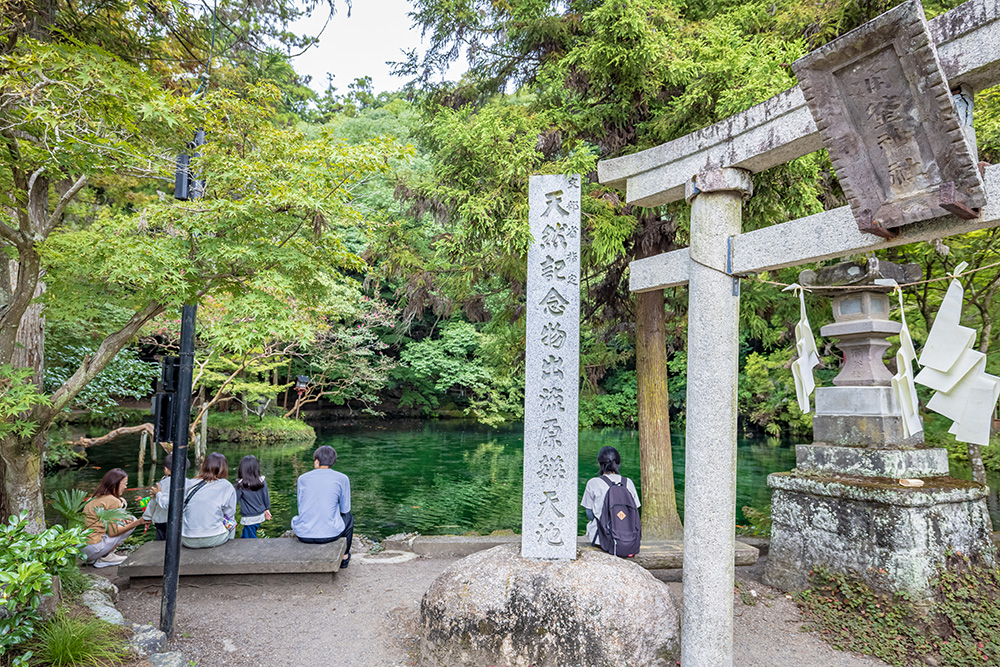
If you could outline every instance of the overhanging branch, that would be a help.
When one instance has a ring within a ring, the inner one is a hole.
[[[102,371],[133,336],[147,323],[165,310],[164,306],[157,302],[151,302],[142,311],[135,313],[121,329],[107,336],[102,342],[93,356],[83,361],[75,373],[60,386],[52,396],[50,405],[38,408],[34,411],[33,418],[42,428],[47,427],[55,418],[86,385],[91,380]]]
[[[40,231],[43,237],[47,237],[58,222],[67,205],[71,202],[76,195],[87,183],[87,175],[82,175],[60,199],[56,207]]]

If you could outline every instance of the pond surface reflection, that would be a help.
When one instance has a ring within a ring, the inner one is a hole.
[[[228,456],[231,482],[235,480],[237,463],[244,454],[257,455],[271,491],[273,520],[263,525],[264,535],[276,536],[287,530],[296,510],[295,483],[296,477],[312,468],[312,451],[321,444],[332,445],[339,453],[336,467],[351,478],[356,532],[375,538],[417,530],[425,534],[458,534],[473,530],[483,533],[507,529],[520,531],[523,425],[515,422],[496,429],[469,422],[443,421],[390,421],[351,427],[318,429],[318,441],[307,446],[236,446],[221,442],[210,448]],[[771,472],[791,470],[795,463],[793,441],[759,438],[739,441],[737,480],[737,523],[743,523],[742,506],[767,507],[770,497],[765,478]],[[162,466],[152,467],[147,459],[140,482],[137,462],[138,438],[123,438],[89,450],[90,467],[61,471],[46,477],[46,493],[75,486],[92,493],[104,471],[114,466],[128,470],[132,487],[150,484],[162,475]],[[623,458],[622,473],[639,483],[637,430],[593,429],[580,432],[579,494],[583,492],[587,480],[597,473],[596,456],[602,445],[616,446]],[[679,509],[683,509],[684,435],[673,435],[673,458]],[[587,521],[579,510],[580,533]],[[131,506],[134,497],[145,489],[127,494]]]

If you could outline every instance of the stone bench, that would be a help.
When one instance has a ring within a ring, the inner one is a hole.
[[[386,549],[409,551],[428,557],[463,557],[479,551],[501,545],[515,543],[520,545],[521,535],[461,536],[417,536],[402,540],[386,540]],[[674,569],[683,567],[683,542],[679,540],[669,540],[659,541],[649,540],[642,543],[639,554],[633,558],[635,562],[646,569]],[[741,566],[755,564],[759,556],[758,548],[737,540],[735,552],[734,565]],[[582,549],[599,549],[599,547],[591,547],[585,537],[578,537],[578,547]]]
[[[294,538],[270,538],[266,539],[235,539],[215,548],[201,549],[181,548],[179,568],[179,585],[241,583],[281,583],[285,580],[298,582],[305,581],[329,582],[339,569],[346,547],[344,538],[325,544],[305,544]],[[118,576],[127,579],[130,587],[162,586],[165,542],[150,542],[143,545],[118,566]]]

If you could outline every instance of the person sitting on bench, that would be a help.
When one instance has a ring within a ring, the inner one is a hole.
[[[341,568],[346,568],[350,562],[354,522],[350,509],[350,480],[346,475],[331,468],[337,460],[337,454],[333,447],[322,445],[314,451],[314,470],[302,474],[297,481],[297,494],[298,514],[292,518],[291,525],[296,537],[304,543],[327,543],[343,537],[347,541]]]

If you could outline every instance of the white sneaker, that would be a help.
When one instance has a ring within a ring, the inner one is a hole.
[[[96,568],[100,568],[119,565],[128,558],[125,556],[119,556],[112,552],[96,561],[93,565]]]

